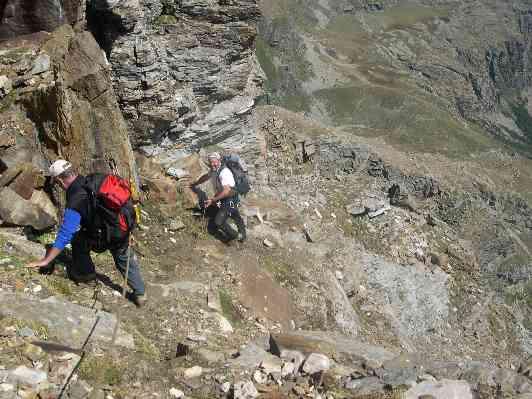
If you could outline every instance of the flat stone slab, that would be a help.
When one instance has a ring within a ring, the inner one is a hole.
[[[12,255],[21,255],[34,258],[39,259],[45,256],[46,251],[43,245],[27,240],[24,236],[0,229],[0,238],[14,248]]]
[[[396,354],[383,348],[364,343],[354,338],[338,334],[319,331],[298,331],[284,334],[272,334],[270,337],[270,351],[274,354],[279,355],[284,350],[293,350],[300,351],[306,354],[319,353],[326,355],[337,360],[362,361],[370,363],[374,366],[380,366],[382,363],[395,357]]]
[[[152,289],[156,289],[159,294],[163,297],[168,297],[172,294],[176,294],[182,291],[186,291],[190,292],[195,293],[201,292],[206,290],[206,286],[202,283],[191,281],[180,281],[173,283],[169,284],[165,284],[147,283]]]
[[[466,381],[456,380],[442,380],[440,381],[425,381],[409,389],[405,395],[405,399],[417,399],[420,397],[425,396],[432,397],[436,399],[473,399],[473,395],[470,386]]]
[[[42,299],[31,297],[25,294],[0,291],[0,316],[7,317],[12,317],[19,320],[34,321],[41,323],[47,327],[50,336],[58,339],[61,344],[75,348],[80,347],[85,342],[98,316],[99,320],[90,340],[105,342],[111,342],[114,328],[116,323],[116,317],[108,312],[96,311],[53,297]],[[116,344],[130,349],[135,347],[133,336],[127,333],[119,328],[116,339]]]

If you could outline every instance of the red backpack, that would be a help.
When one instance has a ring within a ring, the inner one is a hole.
[[[105,250],[115,245],[122,243],[136,226],[135,212],[131,198],[131,189],[128,181],[116,175],[108,175],[96,173],[87,176],[84,187],[89,192],[89,201],[88,224],[87,229],[93,241],[94,250]]]

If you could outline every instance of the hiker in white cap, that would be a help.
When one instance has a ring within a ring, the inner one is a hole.
[[[235,179],[232,171],[222,163],[222,156],[217,152],[212,152],[207,157],[210,168],[210,171],[202,176],[195,182],[191,186],[192,190],[198,195],[200,206],[210,216],[209,221],[209,231],[223,241],[227,243],[238,238],[240,242],[246,241],[246,230],[244,222],[238,209],[239,201],[239,197],[238,193],[235,189]],[[209,180],[210,180],[215,194],[210,198],[201,190],[195,187]],[[238,233],[228,224],[228,218],[233,218],[238,229]]]
[[[90,255],[91,250],[95,249],[93,235],[89,234],[97,216],[90,199],[91,176],[97,176],[106,177],[106,175],[96,174],[85,177],[77,174],[71,163],[65,160],[57,160],[49,167],[49,174],[55,182],[59,184],[66,192],[66,204],[62,223],[58,231],[54,244],[47,252],[44,258],[30,263],[26,266],[33,268],[39,267],[44,268],[48,267],[51,263],[63,250],[67,244],[72,243],[72,264],[68,271],[70,277],[77,283],[94,281],[96,277],[95,267]],[[102,248],[111,252],[117,269],[124,275],[127,268],[127,282],[133,291],[129,298],[138,306],[142,306],[145,301],[145,288],[136,256],[129,248],[129,229],[124,237],[108,247]]]

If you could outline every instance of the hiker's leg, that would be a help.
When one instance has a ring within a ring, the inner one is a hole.
[[[240,234],[240,241],[245,241],[247,236],[246,233],[246,227],[243,219],[238,209],[239,208],[235,206],[235,207],[231,209],[231,217],[235,222],[236,225],[238,229],[238,233]]]
[[[67,270],[70,277],[76,281],[82,281],[87,279],[91,279],[95,277],[95,267],[90,255],[90,246],[87,237],[80,231],[74,235],[71,243],[72,247],[72,263],[69,269]]]
[[[204,205],[208,198],[208,197],[207,193],[200,189],[200,188],[196,186],[192,188],[192,191],[197,195],[198,199],[198,207],[203,210],[204,210],[205,206]]]
[[[216,227],[220,230],[224,232],[228,240],[232,240],[238,237],[238,233],[228,224],[227,220],[230,214],[230,210],[228,206],[223,205],[218,211],[214,220]]]
[[[123,276],[125,275],[128,261],[128,248],[130,249],[129,258],[129,269],[127,279],[128,286],[133,290],[134,294],[140,296],[144,295],[145,287],[143,279],[141,275],[137,257],[133,249],[129,247],[129,243],[126,239],[123,244],[116,248],[111,249],[110,251],[114,259],[115,264],[117,268]]]
[[[204,215],[205,218],[207,218],[207,227],[208,233],[219,238],[223,238],[217,236],[221,236],[220,232],[218,231],[218,227],[215,222],[216,217],[219,210],[220,209],[216,206],[210,206],[204,210],[205,214]]]

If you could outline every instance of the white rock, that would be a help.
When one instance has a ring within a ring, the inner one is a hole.
[[[336,270],[335,273],[336,278],[339,280],[343,280],[344,277],[342,272],[340,270]]]
[[[1,384],[0,385],[0,392],[9,392],[14,390],[15,388],[15,386],[11,384],[7,383],[3,383]]]
[[[220,298],[217,292],[208,292],[207,297],[207,305],[209,309],[219,312],[222,312],[222,308],[220,300]]]
[[[180,390],[175,388],[171,388],[169,391],[170,396],[173,398],[179,399],[184,397],[186,395]]]
[[[228,393],[230,391],[231,387],[231,383],[229,382],[225,382],[221,384],[220,389],[223,393]]]
[[[5,95],[9,94],[11,92],[12,88],[12,84],[11,80],[4,75],[0,75],[0,98]]]
[[[194,366],[190,368],[189,368],[184,371],[184,376],[187,380],[188,379],[196,378],[202,375],[203,371],[202,367],[198,366]]]
[[[473,399],[471,388],[467,381],[459,380],[450,380],[444,379],[439,381],[425,381],[409,389],[405,394],[405,399],[416,399],[424,395],[428,395],[432,396],[436,399]]]
[[[268,380],[267,376],[268,375],[260,370],[255,370],[253,374],[253,380],[259,384],[264,385],[262,384],[266,384]]]
[[[230,322],[223,316],[215,312],[214,317],[218,322],[220,327],[220,328],[223,333],[233,333],[233,328]]]
[[[167,174],[177,179],[181,179],[189,176],[189,172],[185,170],[180,168],[169,167],[166,171]]]
[[[39,370],[31,369],[25,366],[20,366],[10,372],[8,377],[8,381],[11,382],[29,386],[34,387],[42,383],[47,381],[47,373]]]
[[[322,371],[328,370],[330,367],[330,360],[326,355],[315,353],[313,353],[308,356],[303,365],[303,371],[308,374],[313,374]]]
[[[241,381],[234,384],[234,399],[253,399],[259,396],[259,394],[254,385],[251,381]]]
[[[282,350],[279,357],[287,362],[295,364],[294,365],[294,372],[298,372],[301,366],[305,360],[305,357],[301,352],[293,350]]]
[[[275,378],[281,375],[282,361],[281,359],[277,358],[269,358],[271,359],[266,359],[262,361],[260,366],[263,371],[268,375],[272,375]]]
[[[274,243],[271,241],[267,239],[264,239],[263,243],[266,247],[270,248],[274,247]]]
[[[286,363],[284,363],[281,370],[281,376],[284,378],[293,374],[294,374],[295,368],[295,367],[294,363],[288,362]]]

